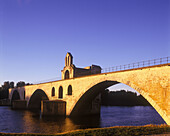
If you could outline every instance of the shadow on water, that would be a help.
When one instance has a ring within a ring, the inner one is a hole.
[[[100,115],[92,115],[94,116],[89,116],[75,117],[70,118],[74,123],[75,124],[80,125],[80,129],[92,128],[96,128],[100,127],[100,122],[101,124],[100,120],[100,118],[101,120]]]

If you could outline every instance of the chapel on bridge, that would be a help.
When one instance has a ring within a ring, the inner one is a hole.
[[[72,57],[71,53],[68,52],[66,55],[65,60],[65,66],[63,70],[61,71],[62,73],[62,79],[66,79],[78,77],[83,76],[95,74],[97,74],[101,73],[101,67],[96,65],[94,65],[88,66],[84,68],[80,68],[76,67],[73,63],[73,55]]]

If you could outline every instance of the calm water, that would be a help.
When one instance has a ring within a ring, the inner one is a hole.
[[[37,133],[55,133],[69,131],[78,129],[91,128],[101,127],[120,126],[135,125],[158,124],[162,124],[166,123],[163,120],[153,108],[148,106],[143,106],[125,107],[121,107],[117,106],[113,107],[106,107],[102,106],[101,109],[101,115],[97,117],[91,117],[75,118],[71,119],[69,118],[65,118],[49,117],[43,118],[36,112],[26,111],[12,110],[8,107],[0,107],[0,132],[13,132],[20,133],[18,132]]]

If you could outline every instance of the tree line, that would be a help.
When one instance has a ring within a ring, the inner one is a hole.
[[[106,90],[102,92],[101,99],[101,104],[105,106],[150,106],[149,102],[141,95],[138,96],[137,93],[129,91],[126,92],[125,90],[115,91],[109,91],[107,88]]]
[[[26,83],[23,81],[17,82],[16,86],[14,86],[14,82],[13,81],[11,82],[8,81],[4,82],[5,83],[1,86],[3,87],[0,87],[0,99],[8,99],[9,95],[9,88],[22,87],[26,85],[32,85],[30,83]]]

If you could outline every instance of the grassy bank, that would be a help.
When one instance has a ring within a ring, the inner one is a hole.
[[[56,134],[51,135],[49,134],[36,134],[18,133],[0,133],[0,136],[136,136],[143,135],[158,134],[162,134],[166,133],[170,134],[170,126],[164,125],[148,125],[144,126],[137,126],[117,127],[101,128],[91,129],[79,130],[68,132]]]

